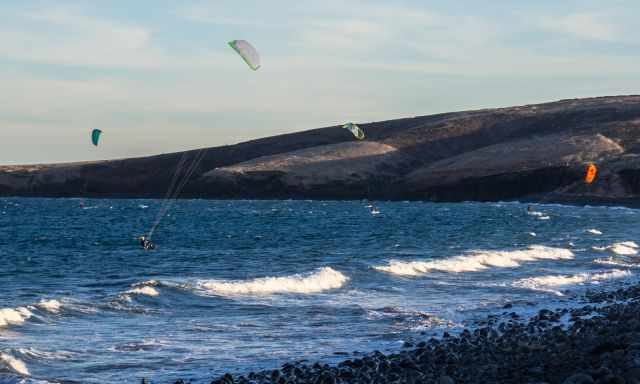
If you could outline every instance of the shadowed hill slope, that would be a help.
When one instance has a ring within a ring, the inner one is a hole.
[[[423,199],[443,201],[519,199],[535,198],[572,202],[602,202],[635,203],[640,193],[640,96],[617,96],[563,101],[527,106],[460,112],[360,124],[367,136],[364,141],[356,141],[348,131],[336,126],[270,137],[228,146],[209,148],[204,159],[184,191],[182,197],[231,198],[358,198]],[[139,197],[164,195],[181,153],[175,153],[148,157],[83,163],[0,167],[0,195],[53,196]],[[581,182],[585,163],[595,161],[601,170],[598,179],[590,186]]]

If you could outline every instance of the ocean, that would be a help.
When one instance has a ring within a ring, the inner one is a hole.
[[[138,382],[144,377],[155,383],[168,383],[180,378],[203,384],[222,374],[275,368],[290,360],[333,363],[374,350],[399,351],[407,343],[457,331],[493,314],[500,315],[506,311],[532,315],[540,309],[579,305],[585,289],[611,289],[637,282],[640,210],[618,207],[580,207],[536,204],[532,213],[521,203],[480,203],[374,202],[380,214],[372,214],[368,201],[236,201],[179,200],[154,233],[155,250],[144,252],[135,239],[150,228],[162,201],[149,199],[80,199],[0,198],[0,383],[79,383]]]

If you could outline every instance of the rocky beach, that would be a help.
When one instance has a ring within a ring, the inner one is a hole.
[[[254,383],[323,383],[435,383],[442,384],[465,383],[500,383],[631,384],[640,383],[640,284],[614,291],[590,292],[580,300],[585,303],[576,307],[553,310],[543,309],[531,318],[523,318],[506,306],[501,316],[491,316],[471,329],[465,329],[453,336],[445,332],[443,336],[406,344],[397,354],[384,354],[376,350],[362,357],[349,359],[333,366],[305,361],[285,363],[281,368],[269,371],[254,372],[239,376],[228,374],[213,380],[211,384]]]

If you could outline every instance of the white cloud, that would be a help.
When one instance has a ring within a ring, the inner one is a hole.
[[[618,28],[606,15],[595,13],[574,13],[558,17],[548,16],[540,20],[541,27],[546,30],[571,36],[571,37],[583,40],[601,42],[611,42],[621,40],[622,36],[621,32]]]
[[[247,16],[244,17],[236,15],[225,15],[225,7],[218,3],[209,3],[205,4],[191,5],[180,8],[175,12],[177,16],[194,22],[217,25],[234,26],[250,26],[254,27],[258,26],[263,28],[268,26],[268,24],[254,18]]]
[[[159,69],[209,66],[219,62],[219,56],[206,51],[197,57],[192,55],[184,57],[173,55],[153,44],[153,31],[143,26],[89,16],[77,10],[62,8],[52,8],[4,15],[5,20],[0,25],[0,55],[14,60],[59,65],[83,66],[97,68],[145,69]]]

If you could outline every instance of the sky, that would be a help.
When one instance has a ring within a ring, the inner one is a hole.
[[[209,1],[129,0],[3,0],[0,4],[0,164],[40,163],[134,157],[202,147],[231,144],[251,139],[354,121],[360,123],[452,111],[528,104],[569,98],[640,93],[640,33],[635,16],[640,15],[640,3],[636,0],[495,1],[363,0],[213,0]],[[254,73],[226,43],[234,39],[248,39],[260,52],[262,67]],[[100,147],[94,148],[89,141],[93,127],[104,131]]]

